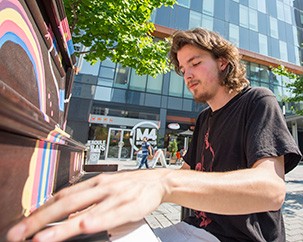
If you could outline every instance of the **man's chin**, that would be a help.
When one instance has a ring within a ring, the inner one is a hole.
[[[204,103],[206,102],[206,101],[205,97],[197,94],[198,93],[192,93],[193,95],[193,97],[195,101],[201,103],[199,102]]]
[[[198,97],[194,97],[195,102],[200,103],[206,103],[206,100],[204,98]]]

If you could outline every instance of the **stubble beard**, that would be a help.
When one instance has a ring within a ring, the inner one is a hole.
[[[193,80],[189,83],[187,83],[187,86],[189,90],[192,94],[195,101],[195,102],[200,103],[207,103],[207,99],[208,101],[210,97],[210,95],[207,91],[203,86],[202,82],[197,80]],[[191,82],[197,82],[199,86],[194,89],[193,90],[189,89],[189,84],[190,86]]]
[[[200,92],[199,94],[199,90],[195,90],[192,92],[194,100],[198,103],[207,103],[207,99],[208,100],[212,97],[206,92]]]

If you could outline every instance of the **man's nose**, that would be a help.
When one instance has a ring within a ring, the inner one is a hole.
[[[183,77],[184,75],[184,80],[187,82],[193,79],[193,75],[191,71],[190,70],[186,70],[185,72],[184,70],[184,74]]]

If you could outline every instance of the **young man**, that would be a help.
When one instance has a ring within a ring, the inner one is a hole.
[[[62,240],[79,233],[90,233],[109,229],[128,222],[140,220],[158,207],[163,202],[176,203],[195,210],[195,216],[188,218],[174,226],[155,231],[162,241],[271,241],[285,241],[285,236],[281,208],[285,195],[284,174],[294,168],[301,159],[301,154],[286,126],[285,121],[274,95],[269,90],[262,88],[250,88],[237,49],[227,41],[215,33],[202,29],[195,29],[188,31],[178,31],[173,35],[170,58],[177,72],[183,75],[185,83],[197,101],[206,102],[210,107],[201,112],[197,120],[192,142],[184,158],[185,162],[181,170],[161,169],[122,172],[111,175],[101,175],[62,191],[38,210],[9,231],[8,240],[17,241],[36,232],[48,223],[63,218],[71,213],[88,208],[61,225],[46,230],[36,234],[35,241],[47,241]],[[118,213],[120,219],[115,219]]]

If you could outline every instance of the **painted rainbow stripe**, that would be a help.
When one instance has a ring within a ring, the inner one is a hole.
[[[50,132],[47,137],[46,140],[47,141],[52,143],[65,144],[65,140],[66,138],[70,138],[70,135],[61,129],[57,127],[54,130],[50,131]]]
[[[55,169],[58,156],[58,151],[54,144],[44,141],[38,140],[30,162],[29,175],[25,184],[23,191],[22,201],[22,205],[24,210],[24,215],[27,216],[33,211],[40,206],[47,200],[51,197],[53,190]]]
[[[64,40],[67,44],[67,49],[69,57],[74,53],[74,48],[71,35],[67,18],[65,17],[60,23],[60,27],[61,33],[64,38]]]
[[[40,109],[44,115],[45,118],[48,122],[48,117],[46,114],[46,97],[45,76],[45,72],[43,62],[43,58],[41,48],[39,43],[38,38],[30,21],[25,11],[22,6],[18,1],[12,0],[2,0],[0,7],[0,49],[6,42],[10,41],[21,46],[24,50],[32,63],[36,77],[36,81],[37,81]]]
[[[29,170],[29,175],[25,184],[23,191],[22,201],[22,205],[24,210],[24,215],[27,216],[33,211],[40,206],[47,200],[52,196],[55,176],[54,175],[59,153],[57,149],[59,144],[65,144],[65,139],[69,137],[69,135],[59,128],[56,128],[50,132],[46,139],[42,141],[40,140],[36,141],[36,146],[31,158]],[[72,165],[77,164],[73,169],[81,169],[82,162],[81,159],[82,156],[77,154],[72,156],[70,161]]]

